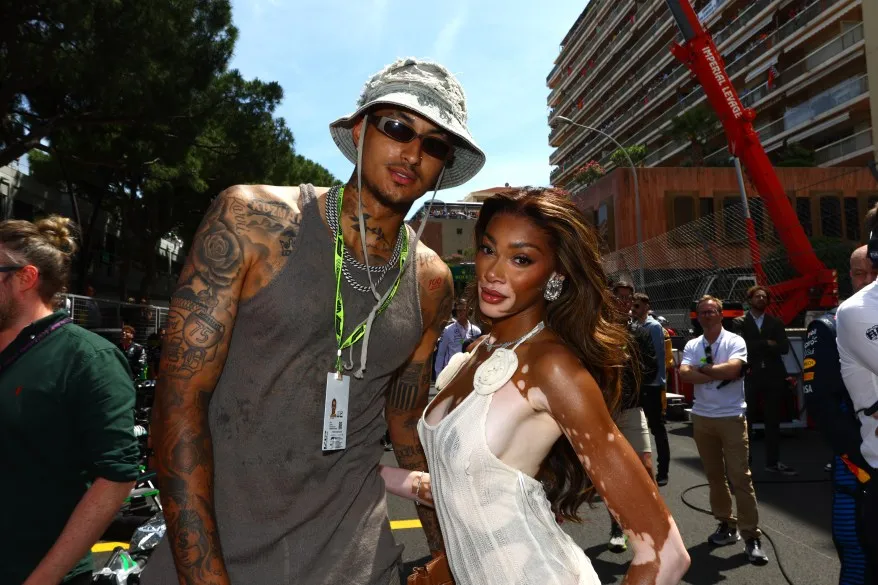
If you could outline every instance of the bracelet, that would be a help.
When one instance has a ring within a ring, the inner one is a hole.
[[[416,506],[420,506],[420,490],[423,477],[423,472],[419,472],[417,482],[413,487],[413,493],[415,496],[415,500]]]

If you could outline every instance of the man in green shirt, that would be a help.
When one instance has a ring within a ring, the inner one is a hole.
[[[55,216],[33,223],[15,220],[0,222],[0,468],[3,474],[0,492],[6,529],[0,531],[0,582],[4,585],[91,584],[92,565],[90,551],[120,508],[138,474],[138,448],[133,432],[134,390],[125,357],[112,343],[70,322],[67,313],[53,310],[53,300],[66,284],[76,244],[70,233],[72,225],[68,219]]]

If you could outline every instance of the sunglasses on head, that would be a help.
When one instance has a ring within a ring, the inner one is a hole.
[[[454,147],[448,142],[435,136],[428,134],[419,134],[411,127],[403,122],[393,118],[385,116],[381,116],[376,119],[370,118],[369,121],[373,123],[378,130],[391,139],[403,143],[407,143],[417,138],[421,139],[421,148],[423,152],[435,158],[442,160],[448,159],[452,153]]]

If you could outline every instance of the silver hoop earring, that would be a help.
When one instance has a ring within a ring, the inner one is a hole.
[[[557,274],[553,274],[546,284],[544,291],[544,298],[548,301],[555,301],[560,297],[562,290],[564,278],[563,276]]]

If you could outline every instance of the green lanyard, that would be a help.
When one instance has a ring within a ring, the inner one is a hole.
[[[363,321],[343,342],[344,320],[344,314],[343,301],[341,293],[341,281],[344,245],[341,224],[339,220],[339,227],[336,236],[336,243],[334,253],[334,267],[337,284],[336,288],[335,309],[335,331],[338,349],[336,360],[336,371],[340,373],[342,369],[341,352],[358,342],[364,335],[367,321]],[[386,297],[378,310],[377,314],[381,314],[387,307],[395,295],[400,283],[408,253],[408,231],[406,228],[401,251],[399,273],[390,292]],[[343,187],[340,187],[338,197],[338,218],[342,218]]]

